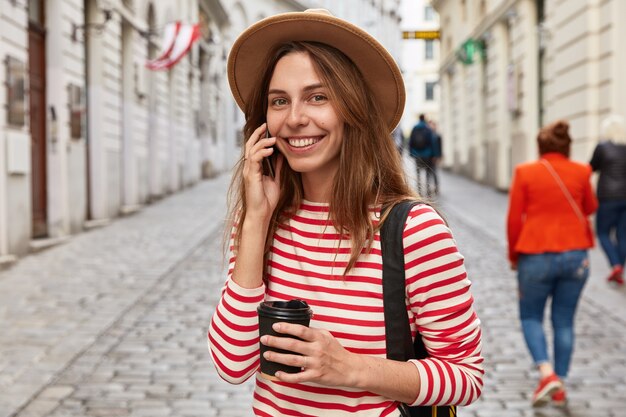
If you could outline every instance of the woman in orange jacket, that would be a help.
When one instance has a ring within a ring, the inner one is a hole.
[[[568,373],[574,344],[574,316],[578,302],[589,273],[587,249],[593,247],[593,235],[586,218],[597,209],[598,205],[590,183],[591,169],[589,165],[575,162],[569,159],[571,141],[568,122],[557,121],[541,129],[537,138],[540,160],[517,166],[511,188],[507,226],[509,250],[509,258],[512,268],[518,271],[520,319],[525,340],[532,357],[539,370],[540,380],[532,398],[533,406],[541,406],[552,400],[555,405],[565,405],[566,397],[563,382]],[[554,367],[550,361],[543,326],[544,308],[551,297],[551,318],[554,336]]]

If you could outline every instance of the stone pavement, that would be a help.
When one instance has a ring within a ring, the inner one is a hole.
[[[0,416],[46,416],[58,407],[60,415],[161,415],[151,409],[155,397],[163,399],[164,394],[174,406],[184,399],[186,408],[205,400],[181,392],[189,386],[211,396],[215,391],[206,386],[213,374],[206,349],[205,332],[210,316],[211,301],[214,305],[218,295],[222,261],[221,247],[227,177],[220,177],[164,199],[131,216],[114,221],[110,226],[77,235],[65,244],[24,258],[10,269],[0,272]],[[182,270],[196,280],[176,299],[170,298]],[[199,266],[193,255],[203,251],[206,261]],[[202,317],[195,317],[194,308],[203,308]],[[174,415],[212,415],[206,412]],[[160,402],[158,409],[167,410]],[[152,411],[141,414],[146,407]]]
[[[227,176],[203,182],[146,208],[137,214],[114,221],[112,225],[75,236],[68,243],[22,259],[10,269],[0,272],[0,417],[171,416],[251,416],[251,382],[232,387],[216,375],[206,347],[206,330],[224,279],[221,241]],[[529,406],[529,395],[537,381],[520,332],[517,317],[515,277],[506,264],[504,238],[505,194],[442,172],[442,195],[438,204],[450,223],[472,278],[477,310],[483,323],[486,374],[484,394],[478,402],[459,411],[462,416],[576,416],[626,417],[626,379],[625,290],[608,287],[603,281],[608,270],[598,250],[592,253],[592,277],[581,304],[577,322],[578,338],[569,385],[571,401],[567,411],[545,408],[533,411]]]

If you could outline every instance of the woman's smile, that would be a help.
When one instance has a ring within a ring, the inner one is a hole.
[[[296,152],[310,149],[324,138],[324,134],[319,136],[295,136],[284,138],[288,144],[292,151]]]

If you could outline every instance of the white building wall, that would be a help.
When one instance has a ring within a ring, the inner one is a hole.
[[[195,129],[195,113],[199,108],[199,72],[191,67],[197,54],[197,47],[169,71],[150,72],[143,66],[147,55],[147,40],[133,28],[131,32],[127,66],[122,68],[122,17],[116,14],[115,18],[107,24],[102,40],[105,52],[103,57],[104,73],[103,117],[101,131],[103,152],[93,157],[103,159],[99,164],[104,168],[100,173],[106,178],[98,184],[105,189],[106,201],[98,201],[94,198],[92,209],[95,217],[114,217],[119,212],[132,212],[149,201],[180,189],[198,180],[200,171],[198,152],[199,145]],[[153,40],[160,45],[162,28],[169,22],[177,20],[193,24],[197,19],[197,7],[177,7],[177,2],[154,2],[157,33]],[[147,28],[148,1],[144,1],[134,5],[135,19],[142,27]],[[156,97],[152,114],[149,101],[144,95],[152,92]],[[125,95],[123,79],[127,82]],[[155,155],[150,159],[151,151]]]
[[[443,72],[440,76],[440,100],[441,109],[439,114],[438,129],[441,134],[443,126],[447,126],[448,130],[447,131],[450,135],[443,138],[441,145],[442,145],[442,153],[444,156],[443,162],[448,165],[452,159],[451,155],[454,149],[453,142],[456,137],[451,134],[452,130],[452,126],[450,122],[453,118],[453,96],[455,92],[452,86],[452,75],[449,73],[454,70],[451,68],[447,71]],[[441,104],[446,102],[445,106]]]
[[[148,44],[146,40],[140,38],[133,46],[132,79],[134,80],[133,103],[133,113],[134,117],[132,123],[133,140],[135,145],[135,180],[136,192],[133,200],[131,204],[143,205],[149,202],[151,190],[149,170],[149,130],[151,121],[150,118],[149,100],[147,94],[147,79],[149,78],[148,71],[144,64],[147,59]],[[147,26],[148,7],[144,4],[138,11],[139,15],[145,19]]]
[[[533,0],[491,0],[483,2],[465,2],[466,10],[457,2],[449,0],[432,0],[441,17],[443,38],[441,66],[443,97],[442,128],[444,136],[444,151],[455,155],[453,169],[502,189],[508,188],[514,166],[537,157],[536,135],[540,126],[563,117],[570,122],[573,140],[572,159],[588,161],[598,139],[600,122],[610,113],[624,114],[626,110],[626,81],[622,75],[626,59],[626,52],[621,45],[626,37],[626,29],[622,23],[626,18],[626,3],[618,0],[546,0],[543,30],[539,29],[537,3]],[[454,54],[464,41],[469,38],[485,40],[487,62],[475,63],[460,70]],[[463,167],[466,151],[470,154],[468,170]],[[545,57],[542,65],[539,56],[540,46],[544,47]],[[462,135],[467,135],[470,144],[468,149]],[[476,93],[482,89],[482,97]]]
[[[547,77],[550,81],[550,89],[546,91],[546,122],[559,118],[564,118],[570,121],[570,131],[574,139],[572,150],[572,158],[587,162],[597,141],[601,119],[613,111],[624,114],[625,108],[619,106],[612,95],[624,95],[622,91],[615,91],[616,86],[623,82],[623,69],[613,69],[612,61],[622,59],[624,55],[623,47],[616,36],[625,17],[622,1],[611,0],[573,0],[566,5],[556,2],[549,2],[547,9],[549,40],[547,48],[548,56]]]
[[[511,177],[513,166],[537,157],[536,136],[539,129],[540,118],[539,109],[539,45],[538,20],[535,0],[521,0],[516,7],[517,17],[514,24],[513,41],[514,48],[512,54],[517,72],[516,80],[518,88],[516,100],[519,110],[513,114],[512,151],[509,178]]]
[[[433,100],[426,100],[426,82],[438,83],[439,79],[438,67],[439,61],[439,40],[433,40],[433,59],[425,59],[426,41],[421,39],[408,39],[401,41],[401,56],[400,60],[407,91],[407,101],[403,118],[401,124],[405,137],[409,135],[412,128],[418,120],[419,114],[424,113],[428,119],[440,122],[439,107],[440,86],[435,88],[435,95]],[[430,2],[425,0],[403,0],[400,7],[400,15],[402,19],[400,26],[400,31],[439,30],[439,20],[437,14],[433,9],[433,21],[426,20],[425,11]],[[396,35],[401,37],[401,32]]]
[[[178,19],[186,23],[197,23],[199,1],[216,8],[216,4],[205,0],[174,1],[132,0],[89,0],[86,21],[91,24],[104,21],[101,7],[112,7],[112,15],[100,33],[94,29],[83,30],[85,15],[83,0],[49,0],[45,2],[46,32],[47,189],[47,238],[61,237],[84,230],[86,221],[112,218],[139,208],[143,204],[194,183],[201,178],[200,142],[196,134],[196,113],[202,106],[199,90],[200,71],[197,66],[198,46],[171,71],[150,72],[144,67],[148,46],[146,38],[138,30],[147,30],[148,4],[154,7],[157,33],[152,40],[160,45],[162,30],[166,23]],[[25,127],[8,126],[6,120],[6,70],[0,71],[0,84],[3,90],[0,94],[0,262],[28,252],[31,245],[31,228],[30,130],[27,116]],[[26,2],[4,2],[0,10],[0,60],[9,55],[25,63],[28,71],[28,19]],[[229,169],[234,158],[225,158],[226,149],[234,148],[235,135],[227,135],[231,122],[223,117],[228,101],[222,98],[214,110],[214,123],[219,123],[215,140],[218,151],[210,155],[220,170]],[[87,123],[81,138],[70,138],[70,84],[83,88]],[[222,91],[226,93],[224,43],[213,45],[219,58],[215,72],[221,76],[217,83]],[[129,27],[126,67],[122,67],[122,25]],[[50,116],[50,108],[54,109],[56,122]],[[223,42],[224,37],[218,35],[215,42]]]
[[[85,69],[84,64],[84,47],[82,42],[67,42],[72,30],[72,22],[81,22],[83,18],[83,9],[81,4],[73,0],[50,0],[46,4],[46,20],[57,24],[47,24],[46,43],[46,100],[48,109],[54,108],[57,119],[53,121],[49,114],[47,118],[47,194],[48,236],[53,237],[60,237],[82,229],[86,210],[86,175],[85,138],[70,139],[69,90],[70,85],[84,86]]]
[[[489,145],[489,154],[492,178],[491,185],[501,189],[506,186],[511,168],[511,112],[509,106],[510,100],[515,100],[511,96],[511,84],[517,85],[517,80],[511,82],[508,71],[511,65],[515,65],[511,58],[511,38],[510,23],[506,20],[499,20],[494,27],[494,38],[498,39],[496,58],[494,68],[494,76],[493,81],[497,84],[494,95],[495,107],[495,134],[494,139]]]
[[[486,77],[488,81],[484,89],[486,106],[484,110],[486,127],[486,139],[483,148],[485,164],[485,171],[484,182],[491,184],[495,184],[497,180],[499,158],[498,154],[504,134],[501,118],[503,113],[507,116],[506,109],[506,82],[505,73],[507,66],[507,46],[506,27],[503,23],[491,28],[487,41],[487,52]]]
[[[0,264],[12,259],[8,253],[8,237],[7,233],[8,223],[7,212],[8,208],[7,201],[7,177],[6,154],[7,139],[5,134],[6,128],[5,124],[7,113],[6,95],[0,94],[0,125],[3,127],[0,135]],[[0,27],[6,27],[5,16],[3,9],[0,9]],[[0,85],[5,85],[6,81],[6,73],[0,72]],[[0,42],[0,57],[5,56],[5,47],[3,42]]]
[[[476,178],[475,169],[483,138],[481,112],[475,111],[465,112],[465,148],[461,152],[463,156],[461,161],[460,171],[472,178]],[[483,59],[478,59],[473,65],[464,67],[466,77],[464,93],[465,93],[465,107],[468,109],[481,109],[483,93],[482,88],[482,71]]]
[[[623,76],[624,68],[626,68],[626,54],[624,51],[624,41],[626,38],[626,25],[622,23],[626,20],[626,2],[620,1],[613,1],[609,4],[604,4],[602,10],[602,21],[604,26],[607,26],[606,21],[610,21],[610,33],[606,34],[602,43],[602,54],[607,64],[602,66],[602,70],[611,71],[612,77],[604,76],[611,79],[610,83],[602,80],[602,87],[604,91],[611,91],[601,98],[601,104],[603,107],[603,116],[611,112],[617,112],[626,117],[626,77]]]
[[[153,198],[158,198],[168,193],[168,184],[167,180],[169,176],[167,169],[167,164],[169,152],[168,142],[170,137],[169,130],[170,120],[169,109],[169,105],[171,97],[170,88],[170,82],[171,74],[168,72],[151,72],[155,78],[156,85],[155,89],[157,97],[156,110],[156,120],[157,128],[154,133],[155,135],[156,163],[154,168],[155,176],[154,180],[155,184],[155,188],[151,194]],[[162,10],[157,16],[157,25],[165,24]]]
[[[401,7],[402,0],[378,0],[374,1],[360,0],[346,0],[339,2],[332,0],[309,1],[313,7],[319,7],[327,9],[336,16],[347,20],[365,30],[377,39],[399,63],[402,55],[401,24],[401,18],[407,17],[397,12]]]
[[[122,73],[121,66],[122,62],[120,41],[121,35],[121,17],[117,13],[108,24],[102,36],[104,50],[102,63],[104,75],[103,107],[101,116],[102,120],[102,132],[103,152],[97,156],[103,159],[104,175],[104,190],[99,190],[107,197],[103,209],[106,218],[116,217],[122,205],[122,171],[123,167],[122,158],[122,132],[123,128],[122,111],[122,86],[121,81]]]
[[[7,122],[6,101],[6,68],[3,64],[0,72],[0,85],[3,91],[0,95],[0,113],[1,117],[0,122],[0,171],[0,259],[11,259],[13,254],[24,253],[28,248],[28,243],[31,232],[31,223],[30,216],[24,216],[24,213],[31,213],[30,181],[30,165],[22,167],[21,160],[30,161],[30,147],[29,122],[27,116],[24,127],[9,126]],[[14,6],[6,1],[0,10],[0,57],[2,64],[8,55],[25,63],[28,63],[28,36],[27,27],[28,17],[25,9],[18,4]],[[26,97],[25,108],[28,112],[28,101]]]

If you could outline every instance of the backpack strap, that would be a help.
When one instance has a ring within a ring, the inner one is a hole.
[[[413,353],[413,346],[406,306],[405,273],[403,239],[403,231],[406,224],[406,220],[411,209],[417,202],[408,200],[394,205],[382,225],[380,234],[383,271],[383,296],[386,338],[386,346],[387,358],[400,361],[405,361],[416,357]]]
[[[391,209],[381,228],[380,234],[383,271],[383,295],[387,358],[400,361],[406,361],[410,359],[421,359],[429,357],[421,337],[418,333],[413,342],[412,339],[406,304],[406,285],[404,256],[403,233],[408,215],[413,206],[421,202],[407,200],[394,205]],[[456,417],[456,406],[417,406],[409,407],[405,404],[400,404],[399,409],[402,417]]]

